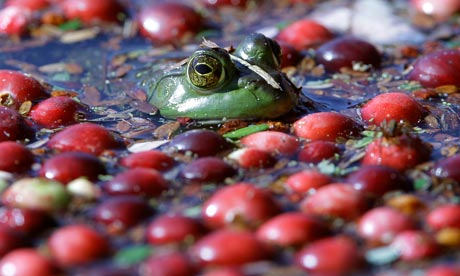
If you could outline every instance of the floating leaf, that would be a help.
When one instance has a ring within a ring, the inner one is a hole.
[[[256,125],[252,125],[242,128],[229,132],[224,134],[223,137],[233,139],[238,139],[251,134],[269,129],[269,125],[267,124],[260,124]]]
[[[66,22],[60,25],[59,28],[60,29],[64,31],[68,31],[75,30],[79,29],[82,25],[81,21],[79,19],[75,19]]]
[[[137,246],[133,246],[122,249],[116,253],[114,257],[114,261],[118,264],[123,266],[127,266],[139,263],[141,262],[150,256],[153,250],[152,246],[146,245],[135,245]]]

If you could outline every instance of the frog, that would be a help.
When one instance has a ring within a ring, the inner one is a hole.
[[[212,42],[206,41],[185,60],[165,71],[152,83],[147,87],[149,103],[158,108],[160,115],[171,120],[184,117],[196,120],[220,120],[233,119],[248,120],[277,118],[289,112],[297,104],[300,90],[280,69],[281,57],[281,48],[276,41],[259,33],[253,33],[248,35],[234,48],[225,49]]]

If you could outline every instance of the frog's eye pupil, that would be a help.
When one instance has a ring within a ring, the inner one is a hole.
[[[195,66],[195,71],[200,74],[205,75],[203,74],[208,74],[212,72],[212,68],[209,66],[205,64],[199,64]]]
[[[189,80],[192,85],[201,89],[212,89],[217,87],[221,82],[224,78],[224,70],[222,62],[217,58],[213,56],[206,54],[201,54],[195,56],[190,60],[187,71]]]

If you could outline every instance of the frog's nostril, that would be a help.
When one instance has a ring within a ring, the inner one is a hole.
[[[208,74],[212,72],[212,68],[209,65],[205,64],[197,64],[195,67],[195,71],[200,74],[203,75]]]

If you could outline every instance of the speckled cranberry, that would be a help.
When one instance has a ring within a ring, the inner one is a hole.
[[[254,133],[244,137],[240,140],[241,144],[247,147],[251,147],[267,151],[276,154],[286,155],[287,156],[295,154],[299,150],[300,144],[297,138],[293,136],[286,133],[275,131],[263,131]]]
[[[407,231],[400,232],[394,239],[391,244],[391,246],[398,250],[400,254],[400,259],[404,261],[415,261],[432,257],[438,254],[439,250],[439,246],[431,235],[422,231],[418,230],[405,230]]]
[[[20,173],[29,170],[34,161],[34,156],[31,151],[21,144],[15,142],[9,141],[0,142],[0,151],[1,155],[0,162],[0,171],[5,171],[13,173]]]
[[[37,276],[43,276],[58,275],[58,271],[51,259],[50,259],[35,249],[29,248],[23,248],[19,249],[15,249],[3,257],[0,261],[0,276],[28,276],[32,275]]]
[[[336,143],[329,141],[316,140],[305,144],[301,150],[298,155],[298,160],[303,162],[316,164],[324,160],[332,158],[341,152],[341,150]]]
[[[74,125],[68,126],[51,137],[47,144],[49,148],[64,152],[69,151],[80,151],[98,155],[102,153],[103,151],[113,149],[122,148],[122,143],[108,130],[102,126],[91,123],[81,123]]]
[[[315,241],[302,248],[296,255],[296,264],[306,271],[315,275],[350,275],[360,267],[363,261],[358,246],[352,239],[345,236],[336,236]]]
[[[165,44],[170,43],[177,44],[188,40],[203,28],[203,18],[192,8],[179,2],[174,3],[165,2],[143,7],[138,15],[138,20],[140,28],[140,33],[144,36],[156,43]]]
[[[153,256],[146,260],[140,266],[140,275],[171,276],[192,276],[196,275],[197,269],[188,256],[185,254],[177,252],[173,252],[169,253],[165,253],[160,255]]]
[[[252,226],[256,226],[275,215],[279,212],[279,207],[272,196],[268,191],[257,187],[250,183],[245,183],[241,182],[233,185],[224,187],[219,190],[204,203],[202,210],[202,216],[205,224],[212,228],[219,228],[236,223],[240,224],[243,223]]]
[[[366,212],[360,219],[357,226],[358,234],[369,242],[377,244],[389,244],[397,234],[403,231],[408,230],[415,229],[416,226],[414,221],[408,216],[395,209],[388,207],[377,207]]]
[[[10,106],[17,108],[26,101],[32,101],[40,99],[47,98],[48,94],[42,85],[34,78],[26,75],[18,71],[8,70],[0,70],[0,94],[3,105]]]
[[[153,169],[145,168],[133,168],[116,174],[115,177],[104,184],[103,188],[105,192],[111,195],[137,195],[149,197],[155,197],[160,195],[169,187],[167,182],[161,173]]]
[[[218,153],[230,148],[229,143],[220,135],[214,131],[202,129],[196,130],[191,130],[178,135],[173,138],[169,144],[169,148],[181,153],[190,152],[202,157],[205,156],[212,156]]]
[[[457,154],[450,157],[444,158],[437,161],[433,168],[431,172],[434,176],[445,179],[450,179],[455,181],[460,184],[460,170],[458,169],[460,166],[460,155]]]
[[[352,187],[343,183],[334,183],[318,188],[315,193],[306,197],[301,203],[301,208],[304,213],[341,218],[347,220],[355,219],[365,212],[368,207],[368,201],[363,192],[356,190]]]
[[[83,152],[65,152],[56,155],[46,160],[43,164],[40,170],[40,176],[45,177],[49,179],[53,179],[65,184],[80,177],[85,177],[92,181],[98,180],[98,176],[105,174],[106,172],[105,166],[99,158],[91,154]]]
[[[188,217],[181,215],[169,214],[165,214],[157,217],[150,223],[147,229],[146,236],[149,243],[157,245],[163,244],[174,243],[178,243],[186,241],[196,240],[204,234],[205,230],[203,225],[196,219]]]
[[[29,114],[32,120],[41,126],[47,128],[51,129],[55,128],[69,125],[77,123],[82,119],[86,117],[85,110],[84,106],[69,97],[65,96],[56,96],[44,100],[33,106]]]
[[[454,204],[445,204],[435,208],[428,213],[425,220],[428,226],[432,229],[436,231],[440,230],[444,228],[460,228],[460,205]]]
[[[325,27],[319,23],[313,20],[309,19],[300,19],[302,20],[295,21],[282,30],[281,31],[276,38],[277,41],[288,43],[296,49],[300,51],[315,47],[333,38],[333,34]]]
[[[32,138],[34,133],[32,129],[27,125],[23,117],[15,110],[4,106],[0,106],[0,141],[11,141],[22,140],[28,138]]]
[[[4,206],[0,208],[0,225],[4,225],[9,227],[15,230],[25,234],[35,234],[54,224],[50,216],[46,212],[38,210],[26,208],[20,208],[8,207]]]
[[[304,214],[300,212],[288,212],[275,216],[261,225],[257,230],[256,234],[258,239],[270,244],[272,244],[284,247],[295,246],[299,246],[313,241],[328,234],[329,230],[323,222],[316,217]]]
[[[374,68],[379,68],[381,61],[381,55],[374,45],[364,40],[348,36],[340,37],[324,43],[316,50],[316,61],[323,66],[329,72],[339,72],[343,68],[353,68],[354,63],[359,63],[365,66],[371,66]]]
[[[188,164],[181,170],[180,175],[182,178],[190,182],[198,183],[211,182],[220,182],[224,181],[228,177],[233,176],[237,171],[230,165],[221,159],[216,157],[203,157],[198,159],[197,159]]]
[[[171,169],[174,165],[174,159],[165,153],[161,151],[157,150],[150,150],[148,151],[144,151],[133,153],[124,157],[119,160],[120,165],[129,168],[141,167],[155,169],[159,171],[165,171]]]
[[[263,243],[257,239],[254,233],[247,231],[228,229],[223,229],[221,230],[217,230],[205,236],[194,245],[192,247],[189,252],[193,259],[197,261],[200,265],[207,266],[235,266],[257,261],[261,260],[267,257],[268,253],[267,249]]]
[[[124,16],[125,10],[123,6],[116,0],[101,0],[97,1],[85,0],[64,0],[59,2],[59,4],[62,8],[67,18],[72,19],[78,19],[87,24],[101,21],[110,22],[119,22],[126,17]]]
[[[309,170],[304,170],[291,175],[286,179],[285,183],[288,189],[293,192],[297,193],[306,194],[312,192],[321,187],[325,185],[329,184],[333,182],[333,180],[330,176],[326,175],[315,169],[307,169]]]
[[[276,162],[276,158],[268,151],[256,148],[244,148],[231,152],[228,157],[236,161],[241,168],[248,169],[258,169],[272,167]]]

